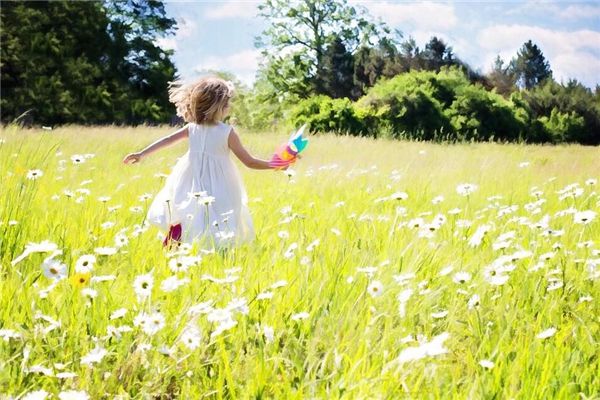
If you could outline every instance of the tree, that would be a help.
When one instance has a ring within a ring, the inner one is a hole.
[[[425,50],[422,54],[426,70],[439,71],[442,66],[456,65],[452,48],[447,45],[443,40],[433,36],[425,46]]]
[[[333,98],[350,98],[352,95],[352,91],[354,84],[353,80],[354,66],[353,57],[351,53],[347,51],[341,38],[337,34],[326,50],[323,59],[323,76],[322,81],[324,93]]]
[[[510,65],[506,65],[499,55],[495,59],[491,72],[486,77],[489,84],[492,88],[496,88],[497,92],[505,97],[509,96],[516,88],[516,78],[510,69]]]
[[[1,55],[2,62],[1,91],[2,121],[11,121],[30,109],[37,122],[47,124],[74,123],[131,123],[167,121],[174,110],[167,97],[167,83],[175,77],[175,68],[169,58],[171,53],[155,46],[155,37],[170,33],[174,28],[175,21],[166,17],[162,2],[153,0],[144,2],[131,0],[126,2],[37,2],[5,2],[0,9],[2,22]]]
[[[351,54],[362,44],[367,43],[390,31],[382,23],[378,24],[369,21],[366,8],[349,6],[346,0],[297,0],[293,1],[281,0],[266,0],[259,8],[259,15],[272,23],[257,39],[256,46],[262,48],[265,61],[263,68],[271,69],[278,72],[267,72],[267,75],[274,76],[281,72],[292,72],[291,77],[302,84],[302,80],[290,70],[282,71],[281,65],[290,65],[301,71],[298,73],[306,76],[310,84],[309,88],[301,86],[294,91],[301,98],[314,94],[324,93],[324,58],[327,47],[336,36]],[[289,87],[279,87],[279,81],[274,80],[275,89],[289,90]]]
[[[530,89],[538,85],[547,79],[552,78],[552,73],[549,62],[544,57],[540,48],[529,40],[521,47],[516,56],[511,62],[511,71],[515,76],[517,82],[520,88]]]

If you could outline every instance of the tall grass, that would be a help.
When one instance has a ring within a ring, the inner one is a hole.
[[[174,256],[161,247],[162,232],[142,224],[150,200],[139,200],[142,194],[158,192],[177,157],[186,152],[186,142],[150,156],[139,165],[123,166],[122,157],[168,132],[168,128],[95,128],[74,126],[45,131],[4,128],[0,134],[0,330],[0,393],[8,399],[43,389],[53,397],[70,390],[83,391],[92,398],[534,398],[597,398],[600,388],[598,348],[600,335],[599,306],[600,223],[597,216],[588,224],[575,223],[581,211],[598,212],[598,148],[574,146],[538,146],[479,144],[450,145],[314,135],[305,157],[294,166],[296,174],[290,177],[281,172],[242,170],[258,239],[235,250],[211,253],[195,246],[189,251],[203,259],[186,271],[174,272],[168,266]],[[67,278],[55,282],[45,276],[41,265],[49,253],[33,253],[13,265],[28,243],[55,242],[62,253],[54,258],[67,265]],[[242,140],[253,153],[266,159],[286,135],[242,133]],[[96,254],[91,277],[109,277],[80,286],[71,279],[80,256]],[[160,312],[166,324],[154,334],[146,334],[136,319],[143,313]],[[197,305],[204,302],[229,314],[236,324],[215,335],[219,322],[209,322],[211,310]],[[144,299],[137,297],[133,282],[144,273],[153,275],[152,295]],[[161,282],[172,276],[190,279],[174,291],[162,291]],[[466,197],[456,192],[458,184],[473,183],[478,188]],[[107,351],[95,362],[83,363],[95,348]],[[507,282],[493,285],[493,277],[503,265]],[[114,247],[118,252],[110,256],[94,253],[98,247]],[[117,234],[125,234],[129,243],[119,248],[114,242]],[[196,328],[197,347],[182,339]],[[483,225],[488,227],[479,244],[472,238]],[[26,179],[33,168],[44,172],[37,180]],[[124,317],[111,319],[113,311],[126,308]],[[70,158],[82,154],[86,162],[75,164]]]

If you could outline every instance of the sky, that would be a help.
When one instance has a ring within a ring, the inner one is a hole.
[[[592,88],[600,84],[600,1],[544,1],[536,0],[474,1],[468,0],[448,2],[420,1],[371,1],[349,0],[350,4],[364,6],[375,20],[379,18],[390,27],[401,30],[405,38],[412,36],[421,49],[434,34],[453,48],[455,54],[474,68],[484,73],[489,71],[497,54],[508,62],[529,38],[539,47],[550,64],[555,80],[565,82],[572,77]],[[177,20],[179,28],[176,34],[158,40],[160,46],[175,50],[173,59],[181,77],[186,80],[192,79],[209,70],[232,71],[243,83],[252,84],[260,59],[260,50],[255,47],[255,39],[268,25],[268,21],[256,16],[259,1],[247,0],[193,1],[169,1],[165,2],[167,14]]]

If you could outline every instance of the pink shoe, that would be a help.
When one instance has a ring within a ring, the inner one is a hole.
[[[163,246],[165,247],[169,245],[172,241],[179,243],[181,238],[182,233],[182,229],[181,224],[176,224],[178,225],[171,225],[168,233],[166,237],[163,242]]]

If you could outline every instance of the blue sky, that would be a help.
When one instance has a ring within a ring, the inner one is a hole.
[[[421,48],[434,35],[443,38],[454,50],[455,54],[480,71],[488,72],[497,54],[509,61],[526,40],[530,39],[540,47],[550,64],[556,79],[560,81],[575,78],[591,88],[600,83],[600,1],[467,1],[445,2],[421,1],[371,1],[349,0],[350,4],[365,6],[373,17],[380,18],[390,26],[414,37]],[[235,74],[246,83],[252,83],[260,58],[260,51],[254,47],[254,39],[267,25],[267,21],[256,16],[259,1],[246,0],[222,1],[167,1],[167,14],[178,21],[179,29],[176,35],[160,39],[161,46],[175,50],[174,60],[182,79],[192,79],[208,69],[226,70]]]

